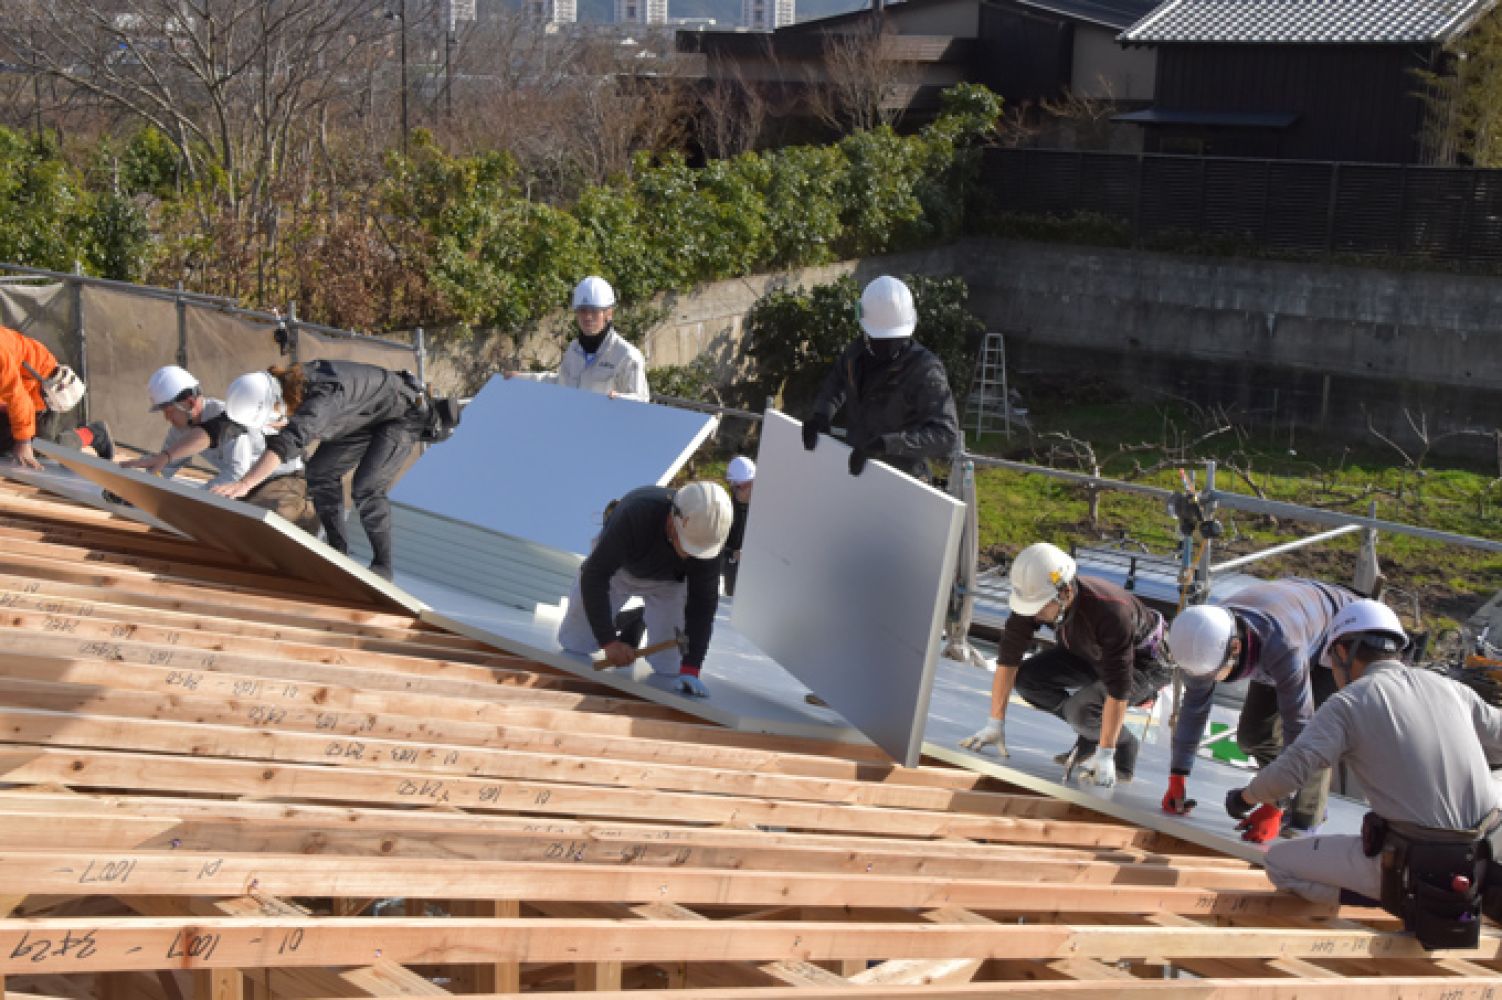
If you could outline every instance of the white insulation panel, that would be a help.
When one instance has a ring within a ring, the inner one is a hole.
[[[527,380],[494,376],[466,408],[453,438],[429,450],[392,490],[391,499],[417,509],[580,556],[587,556],[607,503],[642,485],[666,485],[718,424],[713,416]]]
[[[733,620],[737,629],[893,758],[910,766],[917,764],[941,631],[953,576],[964,512],[961,502],[882,463],[871,461],[859,477],[848,474],[849,447],[826,436],[811,453],[802,447],[800,424],[775,410],[767,410],[758,457],[758,471],[742,553]]]

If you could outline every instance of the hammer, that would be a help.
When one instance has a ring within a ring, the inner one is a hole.
[[[674,627],[674,638],[658,642],[636,651],[636,658],[640,659],[668,649],[677,648],[681,655],[686,655],[688,647],[688,639],[681,629]],[[616,666],[602,656],[593,661],[594,670],[600,671],[612,669]]]

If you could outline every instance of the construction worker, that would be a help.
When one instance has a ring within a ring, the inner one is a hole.
[[[1140,741],[1122,725],[1128,707],[1150,700],[1171,676],[1158,654],[1164,629],[1162,617],[1128,592],[1105,580],[1076,576],[1076,562],[1050,543],[1036,543],[1020,551],[1010,569],[1010,611],[1000,642],[992,691],[990,721],[960,745],[975,752],[993,744],[1005,757],[1004,721],[1013,687],[1030,705],[1065,720],[1078,735],[1075,748],[1055,759],[1071,768],[1077,763],[1097,785],[1108,786],[1133,777]],[[1057,642],[1053,648],[1023,659],[1040,625],[1052,625]]]
[[[319,446],[306,466],[307,487],[329,545],[342,553],[349,551],[344,526],[342,476],[354,470],[351,495],[372,552],[371,571],[389,581],[393,576],[390,507],[387,492],[428,422],[428,408],[420,385],[412,376],[357,362],[319,360],[240,376],[226,393],[226,416],[245,430],[263,428],[285,417],[284,427],[265,438],[265,452],[240,479],[213,487],[214,492],[236,500],[246,496],[317,441]]]
[[[120,464],[171,478],[195,455],[201,455],[218,473],[206,484],[209,489],[240,480],[251,470],[266,450],[265,435],[278,431],[285,418],[277,418],[264,427],[242,427],[228,417],[223,401],[203,395],[198,379],[180,366],[168,365],[155,372],[147,383],[152,412],[160,412],[169,425],[161,450]],[[311,534],[318,534],[319,522],[316,511],[308,497],[301,456],[279,464],[266,480],[243,496],[244,502],[274,512]]]
[[[625,340],[613,326],[614,311],[617,301],[613,289],[602,277],[590,276],[583,279],[574,289],[572,300],[577,335],[565,350],[558,370],[554,372],[528,372],[506,371],[506,376],[554,383],[619,398],[650,402],[651,393],[646,376],[646,363],[641,351]]]
[[[1185,690],[1172,740],[1171,776],[1161,807],[1168,813],[1187,814],[1193,806],[1185,788],[1209,717],[1217,682],[1249,679],[1237,730],[1237,744],[1263,768],[1300,735],[1317,708],[1336,691],[1334,676],[1324,658],[1328,631],[1339,611],[1359,599],[1351,590],[1311,580],[1296,578],[1255,583],[1240,590],[1222,603],[1191,606],[1177,616],[1168,631],[1168,653],[1183,673]],[[1296,795],[1286,819],[1290,832],[1309,833],[1323,821],[1330,774],[1321,771]],[[1244,838],[1252,841],[1261,831],[1246,830]]]
[[[0,452],[8,452],[20,466],[35,470],[42,469],[31,443],[38,434],[74,448],[90,448],[101,458],[108,460],[114,457],[114,444],[106,423],[102,420],[64,431],[57,428],[59,418],[78,404],[84,395],[84,384],[69,367],[61,364],[43,343],[0,325],[0,407],[6,419],[0,421]]]
[[[910,289],[899,279],[882,275],[868,284],[861,296],[859,322],[864,334],[843,352],[823,382],[810,417],[802,426],[804,448],[814,450],[820,434],[829,434],[834,416],[843,409],[847,428],[846,443],[850,445],[849,473],[859,476],[869,458],[878,458],[918,479],[928,480],[927,459],[949,460],[960,439],[957,412],[943,364],[934,354],[912,340],[919,319]]]
[[[1225,804],[1231,817],[1276,827],[1277,804],[1307,784],[1312,775],[1343,761],[1359,783],[1371,807],[1360,835],[1326,835],[1279,841],[1267,849],[1266,868],[1274,884],[1316,902],[1370,905],[1375,901],[1403,919],[1426,947],[1464,947],[1474,943],[1479,921],[1476,896],[1486,887],[1491,846],[1480,843],[1497,829],[1501,800],[1487,758],[1502,753],[1502,711],[1485,704],[1473,690],[1432,672],[1408,668],[1398,658],[1408,639],[1395,614],[1379,602],[1363,599],[1343,607],[1329,630],[1330,661],[1340,690],[1323,705],[1295,741],[1244,788],[1231,791]],[[1488,912],[1493,912],[1497,896],[1488,891]]]
[[[571,591],[567,612],[559,627],[558,641],[565,650],[586,655],[601,649],[612,666],[628,666],[636,660],[641,633],[616,617],[632,596],[642,597],[645,606],[639,619],[651,646],[681,636],[681,646],[658,651],[647,658],[655,674],[677,691],[696,697],[708,697],[699,674],[710,642],[719,596],[719,554],[729,534],[733,517],[731,500],[722,486],[708,482],[692,482],[676,490],[656,486],[634,489],[611,507],[604,526]]]
[[[721,558],[723,591],[728,596],[733,596],[740,562],[740,557],[749,510],[749,505],[754,485],[756,466],[752,459],[742,456],[737,456],[728,464],[726,478],[730,485],[730,493],[733,509],[733,521]]]

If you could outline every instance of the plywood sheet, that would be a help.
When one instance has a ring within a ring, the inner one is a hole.
[[[271,512],[212,494],[205,489],[129,469],[38,438],[33,444],[37,452],[134,504],[141,511],[164,522],[201,543],[234,555],[246,567],[276,572],[329,587],[332,591],[417,613],[423,608],[420,602]]]
[[[61,497],[173,534],[181,534],[175,528],[137,508],[108,501],[104,498],[104,490],[98,485],[59,465],[44,463],[42,470],[33,470],[20,465],[8,457],[0,457],[0,475],[35,487]]]
[[[799,422],[768,409],[763,427],[755,492],[743,548],[733,621],[735,627],[898,761],[911,766],[917,762],[939,642],[962,527],[963,503],[884,464],[872,461],[858,478],[848,474],[848,447],[826,436],[812,453],[803,449]]]
[[[640,486],[667,484],[718,423],[713,416],[526,380],[494,377],[470,403],[453,438],[428,452],[391,491],[393,500],[431,513],[580,556],[587,555],[607,503]]]

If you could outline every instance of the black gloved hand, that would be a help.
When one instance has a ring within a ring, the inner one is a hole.
[[[816,447],[819,433],[828,434],[831,428],[828,418],[821,415],[815,414],[802,424],[802,438],[805,449],[811,451]]]
[[[849,462],[849,472],[853,477],[861,474],[868,459],[885,453],[885,447],[881,438],[876,438],[869,442],[863,447],[852,447]]]
[[[1225,802],[1226,811],[1231,818],[1239,820],[1244,819],[1253,809],[1254,805],[1246,801],[1242,794],[1244,789],[1238,788],[1228,792]]]

